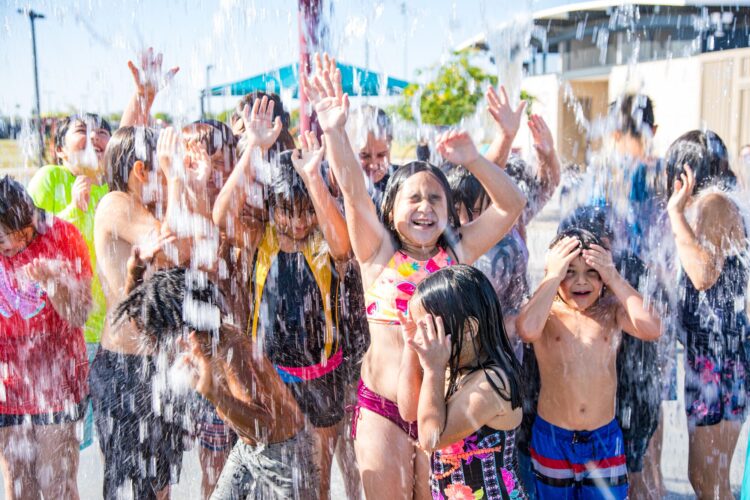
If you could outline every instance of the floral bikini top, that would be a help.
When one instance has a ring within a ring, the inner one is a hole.
[[[398,312],[406,315],[408,308],[408,302],[415,292],[418,284],[427,276],[441,269],[456,264],[455,260],[449,255],[445,249],[438,247],[438,254],[425,261],[419,261],[409,256],[400,250],[396,252],[382,272],[365,293],[366,314],[369,322],[392,325],[399,325]]]

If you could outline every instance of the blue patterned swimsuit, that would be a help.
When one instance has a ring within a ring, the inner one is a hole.
[[[461,499],[520,500],[528,498],[520,479],[515,441],[515,430],[503,431],[484,426],[473,434],[460,441],[433,453],[431,457],[431,487],[433,500]]]

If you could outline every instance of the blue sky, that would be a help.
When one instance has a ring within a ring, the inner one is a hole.
[[[179,65],[181,70],[172,86],[157,99],[154,109],[192,118],[198,116],[198,90],[205,85],[205,66],[212,63],[211,84],[235,80],[296,61],[298,52],[297,21],[297,0],[44,0],[32,1],[0,0],[0,66],[6,69],[0,83],[0,114],[13,113],[28,115],[33,105],[33,79],[29,19],[17,13],[18,8],[30,7],[46,15],[46,19],[36,21],[42,111],[88,110],[102,112],[121,111],[132,91],[132,82],[126,63],[144,47],[152,46],[164,52],[165,66]],[[360,65],[365,63],[365,46],[369,45],[369,67],[397,77],[416,78],[415,70],[439,62],[452,47],[486,28],[510,19],[522,9],[534,10],[564,3],[556,0],[374,0],[341,0],[326,4],[334,10],[330,17],[330,47],[340,60]],[[211,104],[212,112],[231,107],[237,98],[215,98]],[[406,16],[401,13],[405,2]]]

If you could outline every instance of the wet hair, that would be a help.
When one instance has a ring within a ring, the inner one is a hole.
[[[579,207],[571,214],[564,219],[559,225],[557,230],[558,234],[565,232],[571,229],[583,230],[595,236],[601,241],[605,240],[612,244],[615,238],[614,231],[611,223],[609,207],[597,206],[590,205]]]
[[[393,139],[393,126],[391,120],[383,109],[370,105],[363,105],[352,110],[347,121],[346,131],[352,144],[357,151],[365,145],[369,132],[379,139],[385,139],[389,144]]]
[[[297,172],[292,162],[292,156],[295,150],[288,150],[279,154],[274,161],[278,164],[273,169],[271,180],[267,187],[267,200],[270,210],[279,209],[283,210],[298,209],[312,209],[312,202],[308,190],[299,174]]]
[[[495,291],[487,277],[480,271],[468,265],[457,265],[444,268],[426,277],[418,286],[415,294],[425,311],[435,317],[440,316],[443,321],[446,333],[451,335],[451,351],[449,361],[450,372],[446,397],[450,397],[456,390],[459,372],[459,356],[463,349],[464,342],[470,338],[476,359],[474,366],[468,368],[472,371],[483,370],[489,383],[501,398],[511,403],[512,408],[519,408],[522,403],[522,387],[520,379],[521,366],[516,358],[504,326],[502,310]],[[500,387],[487,373],[488,369],[505,374],[508,384],[500,377]],[[466,335],[471,327],[476,327],[475,335],[470,337]]]
[[[454,203],[457,210],[463,204],[472,221],[478,214],[474,214],[473,210],[478,201],[483,206],[489,202],[489,197],[481,183],[476,177],[463,166],[454,166],[448,170],[447,177],[452,193]]]
[[[723,189],[733,189],[736,185],[736,177],[729,165],[729,155],[725,144],[717,134],[710,130],[692,130],[682,135],[671,144],[666,154],[667,191],[670,196],[673,191],[675,181],[680,179],[680,175],[684,172],[684,165],[689,164],[695,175],[695,183],[694,193],[698,193],[706,187],[717,186]]]
[[[443,188],[446,197],[448,214],[448,226],[436,243],[443,248],[452,248],[459,237],[458,232],[460,221],[454,202],[450,185],[444,173],[438,168],[428,162],[414,161],[399,167],[389,179],[381,205],[381,220],[400,247],[400,237],[393,222],[393,212],[397,195],[408,178],[420,172],[428,172],[436,178]]]
[[[143,161],[148,171],[156,167],[156,151],[157,135],[153,129],[139,126],[126,126],[118,129],[110,140],[105,151],[104,158],[107,180],[110,190],[127,192],[127,186],[130,173],[136,161]]]
[[[209,316],[218,312],[219,296],[216,286],[202,273],[181,268],[173,268],[158,271],[134,289],[118,306],[114,314],[115,322],[130,318],[135,324],[139,331],[153,337],[159,341],[171,339],[182,334],[187,330],[214,332],[218,330],[218,325],[214,328],[206,328],[205,324],[200,324],[201,316]]]
[[[55,149],[64,147],[65,143],[65,137],[70,127],[79,121],[86,123],[92,123],[97,128],[102,128],[108,131],[111,136],[112,132],[111,127],[107,120],[97,114],[87,112],[87,113],[69,115],[61,120],[58,124],[55,133],[54,141],[55,145]]]
[[[598,245],[609,251],[610,248],[600,236],[588,230],[578,227],[569,227],[559,231],[553,239],[549,246],[550,249],[555,246],[558,242],[567,237],[577,238],[580,243],[582,249],[589,249],[593,245]]]
[[[205,147],[209,156],[213,156],[219,151],[224,151],[226,168],[233,168],[236,160],[237,140],[230,127],[221,121],[210,119],[196,121],[182,128],[182,136],[184,141],[197,141]]]
[[[610,104],[610,112],[614,119],[615,123],[615,130],[625,134],[629,134],[636,138],[641,138],[643,130],[643,125],[647,125],[652,133],[655,126],[655,120],[652,100],[647,96],[643,94],[625,94],[618,100]]]
[[[536,183],[535,177],[531,171],[529,164],[522,158],[518,155],[512,153],[508,158],[505,169],[506,174],[513,179],[516,184],[521,191],[527,198],[531,198],[531,195],[533,187]]]
[[[454,201],[457,207],[463,204],[472,219],[479,214],[473,214],[473,208],[480,199],[482,206],[489,203],[490,199],[485,189],[479,180],[463,166],[456,166],[449,162],[445,162],[442,168],[443,171],[447,171],[447,176],[452,192]],[[527,198],[529,198],[535,179],[529,170],[529,166],[523,159],[516,155],[511,155],[507,160],[505,171],[514,181]]]
[[[0,178],[0,225],[12,232],[19,231],[28,227],[34,224],[34,215],[40,215],[44,212],[36,206],[31,197],[22,185],[11,177],[7,175]]]
[[[271,149],[272,150],[279,152],[297,147],[289,130],[290,122],[290,114],[286,111],[279,95],[269,92],[255,91],[246,95],[238,102],[237,107],[230,119],[231,128],[237,136],[239,131],[244,129],[240,113],[244,106],[248,105],[251,109],[255,101],[261,99],[265,96],[270,101],[274,101],[273,121],[277,117],[281,117],[282,129],[279,136]],[[238,140],[241,149],[241,141]]]

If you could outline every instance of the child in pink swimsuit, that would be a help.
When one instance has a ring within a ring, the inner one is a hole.
[[[457,262],[470,264],[487,251],[510,230],[523,208],[526,200],[513,182],[498,166],[480,156],[468,133],[456,131],[445,132],[438,140],[437,150],[446,160],[463,165],[477,177],[485,188],[491,201],[490,207],[474,222],[461,227],[452,199],[450,187],[443,173],[431,164],[417,161],[401,166],[390,179],[381,204],[380,217],[368,193],[366,183],[345,131],[349,102],[341,87],[341,75],[333,60],[317,56],[317,73],[309,80],[301,74],[303,89],[314,105],[327,148],[327,158],[342,193],[348,231],[353,251],[361,270],[371,341],[362,364],[359,400],[357,405],[355,450],[366,497],[377,498],[425,498],[429,496],[429,462],[414,442],[416,413],[417,378],[407,376],[402,395],[399,379],[403,357],[410,372],[421,369],[412,351],[405,352],[398,314],[409,313],[405,305],[419,283],[426,275]],[[512,111],[506,101],[497,104],[497,111],[510,120],[520,121],[524,106]],[[504,137],[505,150],[509,150],[514,137]]]

